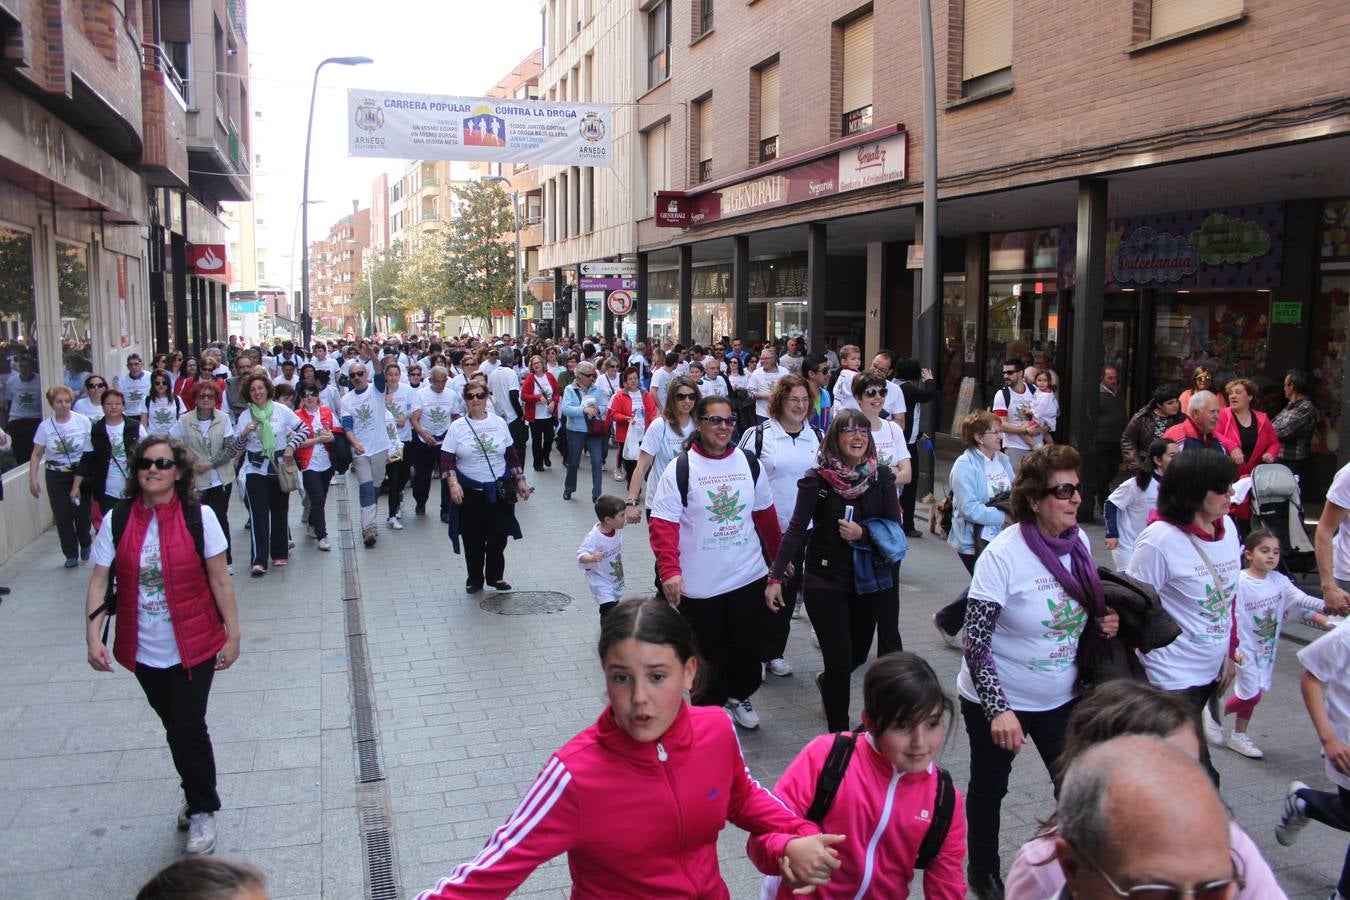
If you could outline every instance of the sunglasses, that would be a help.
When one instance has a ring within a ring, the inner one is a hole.
[[[361,369],[356,371],[350,371],[350,378],[366,377],[367,373]]]
[[[869,434],[870,427],[851,425],[849,426],[840,426],[839,433],[846,436],[855,436]]]
[[[863,396],[871,398],[879,396],[885,398],[888,394],[888,388],[882,387],[880,388],[868,388],[863,391]]]
[[[675,395],[676,401],[691,401],[696,400],[698,396],[696,393],[680,392]]]
[[[1012,369],[1006,369],[1008,370],[1003,370],[1002,374],[1005,376],[1015,376],[1018,372],[1018,370]]]
[[[737,421],[734,416],[701,416],[700,421],[714,426],[727,427],[733,427]]]
[[[106,389],[107,387],[106,383],[92,383],[87,386],[89,390],[100,389]]]
[[[166,386],[170,383],[166,380],[157,380],[152,381],[153,385],[159,385]]]
[[[1081,492],[1081,485],[1077,483],[1062,483],[1044,491],[1042,496],[1047,497],[1053,496],[1057,499],[1066,500]]]
[[[464,395],[466,400],[484,400],[487,398],[487,394],[483,393],[472,393]]]
[[[136,464],[136,468],[140,471],[147,471],[153,468],[163,471],[174,469],[176,464],[173,458],[151,458],[141,457]]]

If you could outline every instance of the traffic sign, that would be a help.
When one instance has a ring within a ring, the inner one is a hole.
[[[637,273],[636,268],[636,263],[580,263],[580,276],[605,277],[623,276],[635,277]]]
[[[523,320],[527,320],[532,318],[531,311],[531,307],[527,305],[519,308],[517,317]]]
[[[626,316],[632,309],[634,300],[632,292],[625,290],[616,290],[609,293],[607,300],[609,311],[616,316]]]
[[[555,317],[554,306],[554,301],[541,301],[542,310],[541,313],[541,318],[546,319],[551,319]]]

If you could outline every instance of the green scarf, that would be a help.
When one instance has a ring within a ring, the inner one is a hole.
[[[269,458],[273,457],[276,451],[276,439],[271,420],[274,408],[274,402],[269,400],[264,408],[252,403],[249,404],[249,409],[254,420],[258,426],[257,430],[259,439],[264,455]]]

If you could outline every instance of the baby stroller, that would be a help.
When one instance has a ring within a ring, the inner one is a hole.
[[[1289,468],[1280,463],[1258,465],[1252,472],[1251,503],[1251,523],[1253,529],[1265,528],[1275,533],[1281,542],[1280,570],[1292,578],[1316,572],[1315,545],[1305,526],[1298,482]]]

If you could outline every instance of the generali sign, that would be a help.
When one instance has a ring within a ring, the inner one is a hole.
[[[831,155],[724,188],[720,191],[689,195],[681,192],[657,192],[656,197],[656,225],[663,227],[695,227],[722,219],[804,202],[823,197],[905,179],[907,174],[907,133],[902,131],[876,141],[854,145]]]

